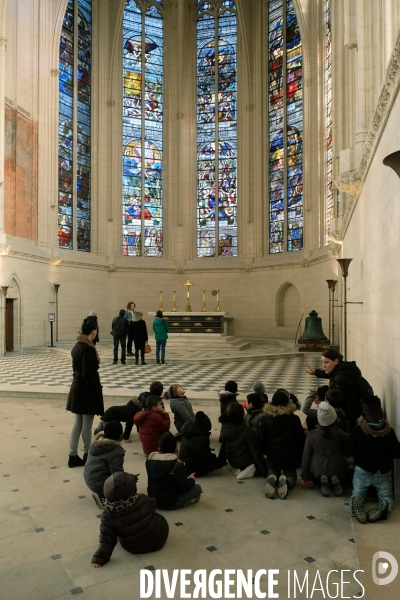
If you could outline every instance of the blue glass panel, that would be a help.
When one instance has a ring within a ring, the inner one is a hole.
[[[236,51],[237,39],[235,6],[234,2],[228,0],[219,5],[219,14],[214,16],[218,3],[202,2],[199,6],[199,17],[197,23],[197,143],[198,149],[197,166],[197,256],[215,256],[218,246],[218,256],[237,256],[237,122],[236,110],[237,98],[236,73]],[[216,221],[218,221],[218,242],[216,238]],[[217,17],[217,36],[215,29]],[[219,153],[216,157],[216,147]]]
[[[122,251],[124,255],[141,256],[162,256],[163,226],[162,202],[163,196],[163,28],[162,15],[156,6],[145,7],[145,3],[128,0],[125,5],[123,28],[123,216]],[[144,202],[142,211],[142,197]]]

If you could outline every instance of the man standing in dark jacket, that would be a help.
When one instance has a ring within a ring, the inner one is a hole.
[[[331,348],[321,353],[322,369],[314,369],[310,364],[305,364],[306,369],[309,374],[314,375],[319,378],[330,378],[329,388],[337,389],[341,391],[343,395],[343,407],[349,419],[350,429],[355,426],[358,418],[362,413],[360,384],[362,375],[360,370],[354,361],[348,362],[343,360],[343,355],[335,349]]]
[[[117,364],[118,360],[118,348],[121,343],[121,364],[126,364],[126,338],[129,325],[128,321],[124,317],[126,311],[122,308],[119,312],[119,316],[114,318],[112,322],[112,333],[114,340],[114,357],[113,364]]]
[[[146,468],[148,476],[148,494],[156,498],[158,507],[165,510],[181,508],[190,503],[196,503],[200,500],[200,496],[202,492],[201,486],[195,483],[195,473],[187,476],[185,471],[184,464],[178,460],[177,455],[176,439],[170,431],[163,434],[160,440],[159,452],[154,452],[150,454],[146,463]]]

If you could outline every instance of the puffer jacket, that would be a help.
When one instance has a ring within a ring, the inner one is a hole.
[[[267,464],[270,469],[278,470],[293,469],[301,465],[303,451],[305,440],[305,434],[299,417],[293,413],[298,409],[293,402],[289,402],[286,406],[276,406],[272,404],[266,404],[263,409],[265,414],[260,423],[259,428],[258,438],[263,455],[267,455]]]
[[[264,412],[262,408],[260,409],[250,411],[252,412],[247,412],[245,416],[245,420],[246,424],[250,426],[254,430],[257,435],[260,421],[263,417],[264,416]]]
[[[254,463],[256,467],[264,478],[267,473],[265,461],[260,451],[256,436],[254,430],[246,424],[244,420],[239,423],[231,422],[227,414],[222,414],[219,419],[221,423],[221,433],[222,443],[225,448],[226,457],[230,465],[241,470]]]
[[[316,369],[315,376],[319,378],[329,378],[329,389],[337,389],[341,391],[343,395],[343,407],[349,419],[351,429],[355,425],[358,418],[362,413],[362,406],[360,398],[360,389],[357,381],[361,379],[361,372],[354,361],[341,361],[329,375],[322,369]]]
[[[143,410],[135,414],[134,419],[135,425],[139,426],[139,435],[144,453],[147,457],[150,453],[158,451],[159,443],[161,436],[170,429],[170,418],[168,413],[159,413],[153,410]]]
[[[103,495],[103,487],[104,483],[109,476],[116,472],[123,471],[123,467],[125,451],[120,445],[119,441],[109,439],[104,437],[104,432],[102,431],[95,436],[94,440],[89,449],[88,456],[84,471],[84,478],[87,485],[90,490],[98,494]]]
[[[166,319],[162,318],[155,317],[153,323],[153,331],[155,335],[155,339],[158,340],[164,340],[168,339],[168,322]]]
[[[146,467],[148,478],[148,494],[155,497],[157,501],[157,506],[162,509],[168,509],[173,508],[180,495],[190,490],[195,484],[195,479],[187,477],[183,463],[179,461],[176,454],[153,452],[149,456],[146,462]]]
[[[367,423],[364,417],[360,417],[357,422],[357,425],[351,432],[344,450],[346,456],[353,456],[355,465],[370,473],[375,473],[379,470],[383,474],[387,473],[391,470],[394,458],[400,458],[400,444],[394,431],[387,420],[383,419],[376,424],[371,424]]]
[[[181,397],[173,398],[170,399],[170,407],[172,412],[174,416],[174,424],[178,432],[180,432],[182,427],[187,421],[194,422],[195,416],[192,406],[190,402],[185,395]]]
[[[329,438],[324,437],[324,431],[318,424],[315,430],[310,431],[306,438],[302,461],[302,478],[306,480],[315,479],[325,475],[329,477],[335,475],[345,481],[348,470],[348,464],[344,456],[344,448],[348,437],[349,436],[336,426],[329,427],[330,434]]]
[[[210,432],[205,430],[196,423],[188,421],[183,426],[181,430],[182,435],[182,439],[179,451],[179,458],[185,465],[185,470],[187,474],[195,473],[197,477],[203,475],[215,469],[222,468],[226,463],[225,457],[219,458],[210,450]]]
[[[108,562],[117,543],[118,537],[122,548],[134,554],[138,554],[158,551],[163,547],[168,537],[169,529],[166,519],[161,515],[156,513],[156,500],[145,495],[136,493],[136,485],[127,485],[123,477],[129,474],[123,473],[117,473],[108,478],[104,486],[104,493],[107,500],[105,509],[102,515],[100,527],[100,543],[97,551],[92,558],[92,563],[103,565]]]
[[[237,402],[237,396],[231,392],[229,391],[223,391],[219,393],[220,407],[220,414],[222,415],[225,411],[229,404],[233,402]]]

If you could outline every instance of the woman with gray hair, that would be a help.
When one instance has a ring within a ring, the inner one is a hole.
[[[92,343],[93,343],[94,347],[98,341],[99,343],[99,333],[98,320],[97,313],[93,308],[89,313],[87,320],[91,321],[96,326],[96,330],[97,330],[96,336]]]

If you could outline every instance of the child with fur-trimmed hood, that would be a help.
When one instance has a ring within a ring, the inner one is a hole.
[[[87,460],[84,471],[84,478],[87,485],[90,490],[101,498],[103,498],[103,489],[104,483],[109,476],[117,472],[123,471],[123,467],[125,451],[120,444],[122,437],[122,424],[118,421],[110,421],[105,423],[104,430],[98,433],[95,437],[90,447]]]
[[[92,558],[92,564],[94,568],[102,567],[109,561],[118,540],[124,549],[134,554],[154,552],[160,550],[164,545],[168,537],[169,527],[165,518],[156,512],[156,500],[143,494],[138,494],[136,484],[137,476],[123,472],[118,472],[110,476],[104,483],[105,509],[102,515],[100,527],[100,546]]]
[[[305,434],[299,417],[294,414],[300,407],[297,398],[282,388],[275,392],[270,403],[266,404],[263,409],[265,414],[260,423],[259,428],[258,438],[263,454],[267,456],[268,475],[265,491],[268,498],[274,497],[275,485],[279,483],[278,494],[281,499],[287,498],[288,489],[295,486],[297,479],[296,469],[301,463],[305,439]]]

